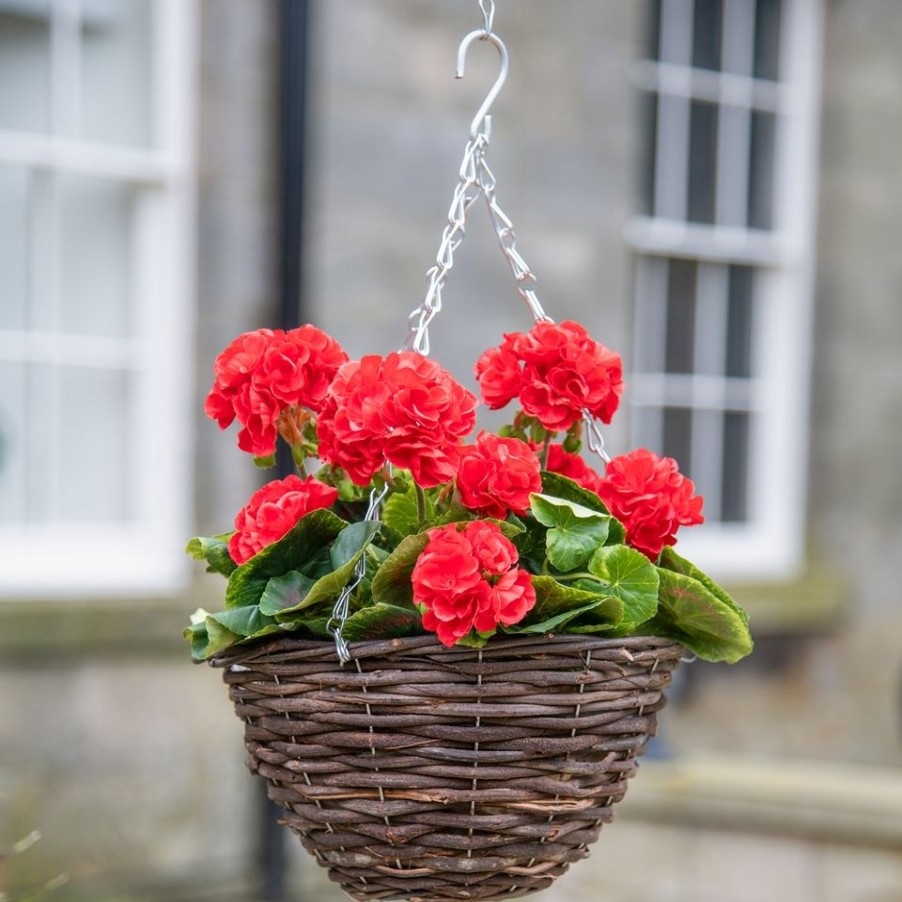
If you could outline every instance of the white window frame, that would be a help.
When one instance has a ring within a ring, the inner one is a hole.
[[[680,532],[679,550],[717,578],[735,582],[791,579],[800,576],[805,560],[805,512],[808,465],[809,402],[813,312],[818,141],[823,18],[823,0],[784,0],[778,83],[649,60],[634,64],[634,83],[641,89],[684,98],[683,142],[656,154],[656,182],[677,187],[666,202],[667,216],[636,216],[626,225],[625,238],[638,260],[637,291],[643,291],[643,259],[650,257],[685,258],[704,263],[755,265],[756,271],[754,304],[757,312],[750,408],[753,414],[749,440],[749,520],[742,523],[713,523]],[[756,231],[742,227],[685,222],[686,157],[688,150],[688,108],[693,99],[751,107],[753,97],[755,108],[767,107],[777,114],[775,153],[773,231]],[[675,381],[689,379],[688,393],[695,401],[726,390],[727,378],[714,385],[710,377],[636,373],[632,377],[633,406],[661,406]],[[664,0],[664,41],[691,41],[693,0]],[[743,0],[725,0],[724,31],[742,15]],[[644,324],[636,323],[637,341]]]
[[[183,590],[191,572],[183,551],[192,516],[193,356],[195,305],[195,214],[194,141],[197,52],[197,0],[152,0],[153,146],[141,149],[83,140],[72,136],[71,120],[78,103],[79,65],[78,0],[54,0],[51,15],[51,132],[45,135],[0,129],[0,164],[22,167],[35,173],[88,175],[139,189],[131,225],[134,270],[131,274],[132,303],[138,315],[133,338],[124,339],[31,332],[0,332],[0,360],[109,367],[127,370],[136,382],[129,434],[141,438],[133,453],[134,518],[125,523],[89,524],[16,524],[0,527],[3,566],[0,570],[0,597],[5,601],[50,598],[148,597]],[[49,204],[49,221],[54,221],[54,191],[30,201]],[[58,279],[52,268],[46,283],[52,292]],[[48,235],[39,236],[45,247]]]

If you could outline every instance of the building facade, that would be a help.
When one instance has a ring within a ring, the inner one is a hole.
[[[750,610],[758,650],[739,666],[687,665],[662,721],[661,760],[649,761],[591,858],[547,895],[595,898],[734,902],[894,899],[902,882],[902,610],[896,594],[895,554],[902,546],[902,483],[895,470],[902,443],[902,393],[899,234],[902,7],[891,0],[575,0],[566,4],[499,0],[494,25],[511,52],[510,76],[494,106],[490,160],[503,204],[550,316],[583,321],[597,339],[623,353],[628,373],[624,409],[605,437],[616,454],[642,443],[678,457],[707,498],[708,522],[684,543]],[[216,674],[191,666],[179,630],[195,606],[217,607],[219,586],[180,554],[186,536],[223,531],[261,477],[201,411],[213,357],[237,332],[277,323],[280,282],[280,6],[225,0],[0,0],[0,676],[0,843],[41,828],[43,840],[0,870],[0,886],[32,886],[65,870],[71,880],[60,899],[254,898],[260,798],[244,771],[240,729]],[[332,3],[309,2],[306,204],[302,316],[333,333],[353,356],[397,348],[436,254],[471,118],[497,73],[498,57],[488,46],[472,45],[463,81],[453,79],[457,41],[482,23],[478,5],[451,0]],[[479,352],[530,323],[484,210],[476,204],[432,332],[432,353],[467,384]],[[290,880],[299,894],[327,897],[321,875],[292,853]]]

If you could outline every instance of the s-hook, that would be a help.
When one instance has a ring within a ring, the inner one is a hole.
[[[466,55],[470,45],[476,40],[487,41],[493,44],[498,51],[501,59],[501,68],[498,76],[472,121],[470,129],[470,135],[474,140],[481,131],[488,139],[490,132],[491,118],[488,114],[494,102],[501,90],[507,78],[509,66],[509,61],[507,49],[500,37],[490,31],[491,16],[486,14],[487,28],[474,30],[464,37],[458,48],[456,73],[455,77],[459,79],[464,76],[465,69]],[[495,11],[493,6],[491,13],[492,17]]]

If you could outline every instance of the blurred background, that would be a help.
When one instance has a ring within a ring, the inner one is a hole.
[[[66,873],[55,900],[337,899],[338,895],[290,836],[274,838],[257,783],[244,773],[242,735],[217,672],[192,666],[180,630],[196,605],[217,609],[223,585],[183,557],[187,537],[225,531],[262,476],[201,412],[215,354],[240,331],[308,320],[332,332],[353,356],[397,348],[438,246],[471,118],[499,70],[495,51],[472,45],[463,81],[452,78],[458,41],[483,23],[476,0],[0,0],[0,848],[40,828],[42,841],[0,866],[0,886],[15,896]],[[607,439],[616,454],[641,444],[678,458],[706,498],[707,524],[681,539],[681,550],[726,584],[750,611],[757,652],[737,666],[683,666],[657,740],[617,817],[585,861],[544,896],[551,902],[899,902],[902,898],[902,616],[897,566],[902,552],[902,253],[902,2],[878,0],[498,0],[495,27],[511,51],[511,75],[495,106],[490,164],[548,313],[581,320],[599,341],[622,352],[628,372],[626,401]],[[433,353],[467,385],[478,353],[529,322],[483,209],[476,204],[433,333]]]

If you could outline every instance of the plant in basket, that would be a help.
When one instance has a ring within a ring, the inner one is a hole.
[[[261,329],[238,337],[217,357],[205,411],[225,429],[238,421],[238,446],[264,468],[289,453],[297,473],[265,484],[237,514],[232,532],[190,540],[188,551],[226,579],[224,611],[196,611],[186,632],[194,658],[220,667],[244,729],[251,770],[266,778],[270,797],[284,809],[284,822],[349,895],[357,899],[498,899],[540,891],[583,856],[623,795],[656,722],[672,672],[687,650],[709,661],[735,662],[752,650],[746,617],[725,591],[674,550],[679,529],[702,523],[702,500],[675,461],[641,448],[611,459],[597,423],[611,423],[623,393],[622,360],[575,322],[553,323],[540,306],[487,164],[489,108],[507,73],[507,49],[492,29],[494,3],[480,0],[485,27],[466,35],[459,48],[458,75],[468,46],[478,38],[494,45],[503,59],[500,75],[474,120],[426,299],[410,316],[408,341],[402,351],[350,360],[335,339],[311,325],[287,331]],[[496,432],[476,431],[477,397],[428,356],[428,326],[441,308],[442,291],[472,203],[484,198],[507,261],[535,322],[528,331],[509,334],[478,358],[474,371],[485,406],[511,410],[508,424]],[[584,443],[601,459],[596,471],[579,455]]]
[[[610,423],[623,390],[621,357],[593,340],[579,323],[542,321],[527,332],[509,334],[477,360],[476,375],[484,403],[495,410],[519,402],[511,422],[496,433],[475,430],[477,398],[437,363],[412,350],[350,360],[334,339],[310,325],[289,332],[260,330],[240,336],[217,358],[205,410],[224,428],[239,421],[238,446],[252,454],[258,467],[274,464],[278,435],[283,438],[299,473],[263,485],[236,516],[232,533],[192,540],[187,550],[227,578],[224,612],[197,612],[187,633],[200,660],[271,635],[356,641],[434,634],[442,645],[478,648],[500,636],[541,635],[656,636],[676,641],[707,661],[737,661],[752,649],[745,616],[721,588],[673,550],[679,528],[703,522],[702,499],[674,461],[642,448],[609,460],[599,474],[579,455],[587,414]],[[332,610],[344,589],[347,612]]]
[[[262,466],[272,465],[280,435],[298,473],[266,483],[237,515],[232,533],[190,540],[188,551],[227,578],[223,612],[197,611],[187,631],[195,658],[223,666],[257,771],[269,779],[271,797],[286,808],[285,821],[354,897],[442,898],[449,884],[469,899],[540,890],[584,853],[633,774],[673,670],[686,648],[705,660],[734,662],[752,650],[746,617],[719,586],[674,551],[678,530],[702,522],[702,499],[674,461],[642,448],[612,459],[598,473],[578,454],[593,416],[610,423],[623,390],[621,357],[593,340],[579,323],[540,320],[528,332],[508,334],[476,362],[481,399],[492,409],[516,405],[510,423],[497,432],[475,431],[477,398],[437,363],[412,350],[349,360],[335,340],[311,325],[287,332],[262,330],[239,336],[217,359],[205,410],[224,428],[238,420],[238,443]]]

